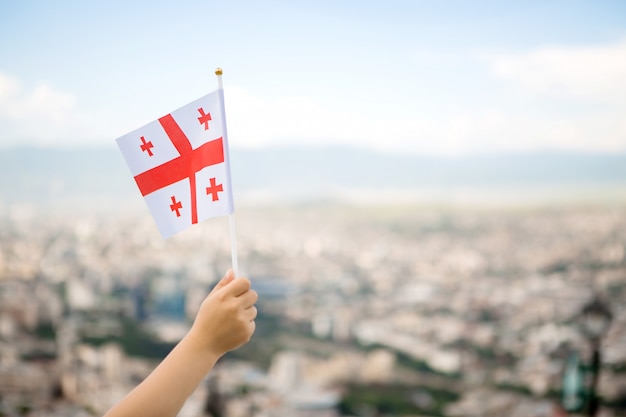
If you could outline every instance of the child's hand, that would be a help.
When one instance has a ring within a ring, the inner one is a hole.
[[[255,330],[255,319],[258,311],[254,305],[258,298],[257,292],[250,288],[251,282],[246,278],[235,278],[233,273],[230,269],[204,300],[201,305],[193,325],[187,337],[193,346],[203,351],[220,357],[227,352],[236,348],[248,342]]]
[[[234,278],[233,272],[229,271],[204,300],[201,306],[191,329],[184,338],[167,356],[154,371],[117,404],[108,411],[105,417],[127,417],[140,415],[147,416],[176,416],[185,401],[223,354],[249,341],[255,329],[254,320],[258,312],[254,304],[258,298],[257,292],[250,289],[250,281],[245,278]]]

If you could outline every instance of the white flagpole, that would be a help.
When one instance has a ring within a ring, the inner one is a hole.
[[[236,233],[234,212],[229,214],[230,234],[231,247],[232,267],[235,277],[239,276],[238,260],[237,255],[237,248]],[[220,90],[221,98],[221,104],[223,128],[223,134],[226,139],[228,138],[226,125],[222,78],[222,69],[218,67],[215,71],[218,83],[218,90]],[[229,147],[228,140],[225,140],[226,145],[224,150],[227,156],[228,164],[228,173],[231,186],[231,197],[232,195],[232,180],[230,177],[230,166]]]

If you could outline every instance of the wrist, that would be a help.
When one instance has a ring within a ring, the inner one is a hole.
[[[220,352],[212,348],[202,341],[203,338],[196,334],[194,328],[192,328],[179,343],[180,348],[184,350],[196,360],[211,366],[213,366],[225,352]]]

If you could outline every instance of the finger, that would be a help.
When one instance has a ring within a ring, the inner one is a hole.
[[[243,277],[238,277],[240,278],[235,278],[227,284],[226,289],[230,295],[238,297],[250,290],[251,283],[248,279]]]
[[[247,309],[244,310],[244,318],[249,321],[252,321],[257,317],[258,313],[258,309],[254,306],[252,306]]]
[[[239,299],[241,304],[244,308],[248,308],[256,303],[258,299],[258,295],[256,291],[251,289],[245,293],[240,296]]]
[[[217,291],[222,288],[224,287],[234,280],[234,272],[230,269],[229,269],[219,282],[216,284],[212,291],[213,292]]]

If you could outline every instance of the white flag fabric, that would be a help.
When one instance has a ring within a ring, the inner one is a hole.
[[[214,217],[228,215],[234,211],[223,100],[223,90],[219,89],[117,139],[117,143],[163,238],[167,238],[201,221]]]

